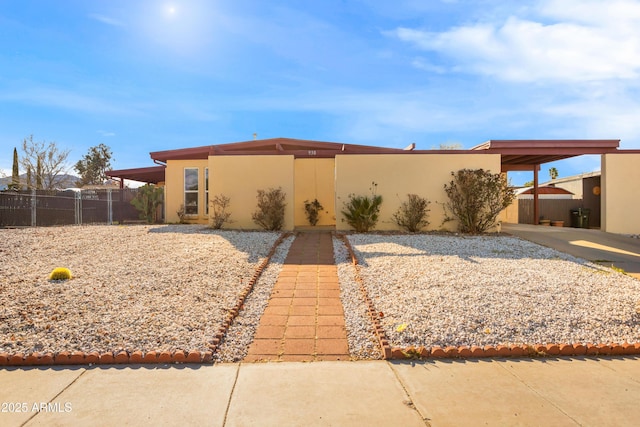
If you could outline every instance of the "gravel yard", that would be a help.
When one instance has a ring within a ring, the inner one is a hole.
[[[209,344],[260,262],[264,259],[280,234],[263,232],[214,231],[205,226],[173,225],[165,226],[75,226],[0,230],[0,352],[17,353],[76,351],[209,351]],[[507,236],[401,235],[355,234],[347,236],[361,264],[361,276],[392,346],[458,346],[515,344],[640,342],[640,281],[614,271],[526,241]],[[230,329],[214,359],[231,362],[243,359],[293,239],[289,237],[280,245]],[[333,238],[350,351],[353,359],[375,359],[381,357],[370,319],[343,242]],[[68,267],[75,277],[67,282],[48,281],[48,274],[56,267]]]
[[[498,236],[455,236],[431,234],[411,235],[354,235],[347,236],[361,264],[361,274],[370,298],[383,316],[381,320],[392,346],[457,346],[515,344],[640,342],[640,281],[614,271],[514,237]]]
[[[75,226],[0,230],[0,353],[33,352],[139,350],[188,350],[209,351],[208,342],[218,330],[228,310],[234,306],[240,293],[261,261],[265,258],[279,234],[262,232],[214,231],[203,226],[183,225],[163,226]],[[68,267],[75,278],[66,282],[51,282],[47,276],[56,267]]]
[[[375,331],[374,326],[368,314],[368,308],[363,297],[360,286],[355,280],[354,269],[347,249],[341,240],[333,238],[334,255],[341,289],[340,295],[345,315],[345,322],[350,353],[353,359],[382,359],[382,354]]]
[[[272,257],[269,264],[255,284],[252,291],[245,301],[242,308],[227,332],[218,351],[214,355],[214,360],[221,362],[239,362],[247,355],[249,347],[253,340],[254,336],[275,284],[294,237],[289,235],[278,247]]]

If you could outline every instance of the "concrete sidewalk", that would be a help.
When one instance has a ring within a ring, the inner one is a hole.
[[[503,232],[588,260],[607,266],[614,266],[622,269],[633,277],[640,279],[640,240],[623,235],[603,232],[599,230],[563,227],[538,226],[534,225],[502,223]]]
[[[619,358],[523,359],[402,362],[385,361],[240,364],[223,364],[212,366],[125,366],[62,368],[8,368],[0,370],[0,426],[174,425],[253,426],[348,426],[397,425],[408,426],[545,425],[623,426],[637,425],[640,413],[640,359],[633,357]],[[15,412],[18,405],[24,412]]]

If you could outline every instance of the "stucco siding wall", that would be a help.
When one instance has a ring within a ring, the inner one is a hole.
[[[519,201],[516,197],[511,204],[502,212],[500,218],[501,222],[517,224],[519,221]]]
[[[295,159],[294,163],[295,171],[295,204],[294,208],[295,226],[309,226],[305,211],[304,200],[312,201],[316,198],[323,207],[319,214],[318,226],[336,225],[335,208],[335,159]]]
[[[638,212],[640,212],[640,160],[640,154],[608,154],[602,155],[601,200],[602,205],[601,220],[602,231],[624,234],[640,234],[640,220],[638,220]]]
[[[208,165],[208,161],[206,160],[168,160],[165,172],[165,221],[169,223],[175,223],[179,221],[177,212],[184,203],[184,172],[185,168],[198,168],[198,214],[187,216],[187,222],[196,223],[207,223],[208,219],[205,213],[206,202],[205,197],[205,169]]]
[[[562,188],[573,193],[573,196],[569,196],[569,198],[577,199],[581,199],[583,196],[583,179],[584,178],[580,177],[573,180],[566,181],[562,182],[556,184],[557,187]]]
[[[341,213],[344,202],[348,202],[349,194],[369,195],[372,182],[377,183],[376,193],[384,197],[376,230],[397,230],[398,226],[392,220],[393,214],[410,193],[416,194],[431,201],[428,219],[430,223],[426,230],[454,230],[458,228],[454,221],[443,224],[444,212],[441,204],[448,199],[443,186],[451,180],[451,173],[463,168],[474,169],[482,168],[499,174],[501,168],[500,154],[396,154],[392,155],[336,155],[336,230],[349,230],[350,228]]]
[[[293,229],[294,223],[294,157],[289,155],[259,156],[209,156],[210,199],[221,194],[230,198],[229,210],[233,223],[223,225],[224,228],[243,229],[257,229],[261,228],[252,221],[252,213],[256,211],[257,201],[257,192],[260,188],[264,190],[281,187],[286,195],[285,224],[284,229],[289,230]]]

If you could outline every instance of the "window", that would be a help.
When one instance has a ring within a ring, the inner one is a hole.
[[[184,210],[186,215],[198,215],[198,189],[199,191],[198,182],[198,175],[199,173],[198,168],[184,168]]]
[[[205,215],[209,215],[209,168],[205,168]]]

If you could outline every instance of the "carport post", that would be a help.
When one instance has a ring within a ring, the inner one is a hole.
[[[539,222],[539,215],[538,192],[538,171],[540,167],[540,165],[534,165],[534,171],[533,169],[534,177],[533,195],[534,205],[534,225],[537,225]]]

